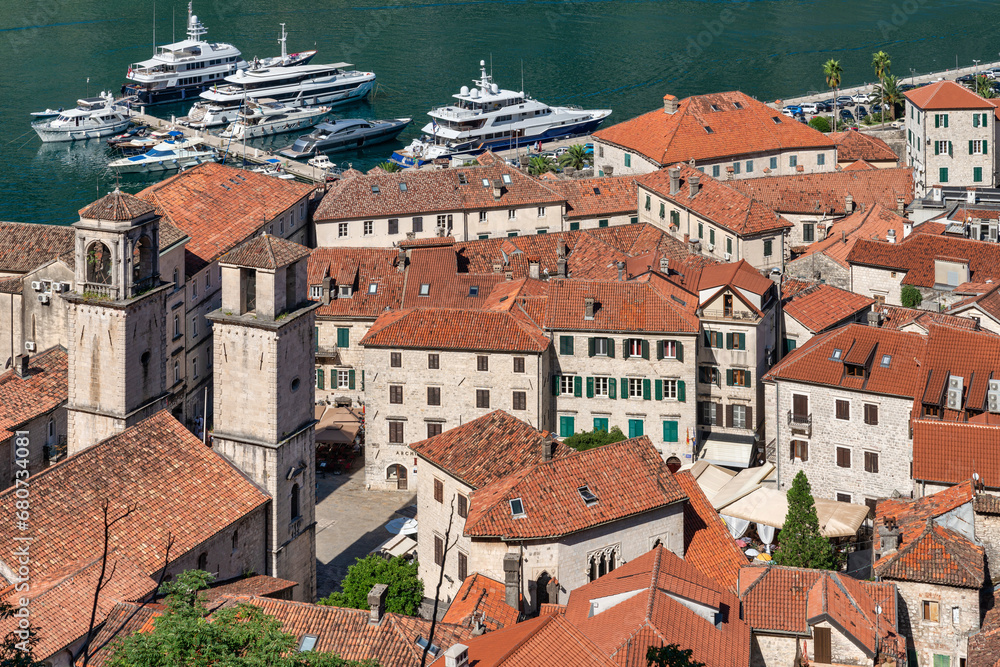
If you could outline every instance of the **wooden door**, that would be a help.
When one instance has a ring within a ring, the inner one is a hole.
[[[814,655],[814,663],[827,664],[832,663],[831,638],[831,628],[813,627]]]
[[[408,486],[407,475],[407,470],[405,466],[398,466],[397,487],[398,490],[407,490]]]

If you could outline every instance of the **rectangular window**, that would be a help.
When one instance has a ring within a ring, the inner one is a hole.
[[[642,387],[643,383],[641,378],[628,378],[628,398],[642,398]]]
[[[983,179],[982,172],[982,167],[973,167],[973,181],[977,183],[981,183]]]
[[[715,231],[712,227],[709,230],[709,243],[714,246],[715,240]]]
[[[526,392],[522,391],[514,391],[513,394],[512,404],[513,410],[526,410]]]
[[[720,174],[720,166],[718,165],[713,165],[712,168],[712,176],[715,178],[719,178]]]
[[[878,406],[874,404],[864,404],[864,418],[865,424],[872,425],[878,425],[879,422],[878,417]]]
[[[580,223],[578,222],[570,222],[570,231],[578,231],[580,228]]]
[[[433,483],[434,493],[434,500],[439,503],[443,503],[444,496],[443,481],[435,478]]]
[[[697,227],[698,231],[698,239],[703,239],[704,237],[704,224],[701,222],[699,222]]]
[[[793,168],[797,167],[797,157],[796,155],[792,155],[790,156],[789,157],[789,168]]]
[[[349,231],[349,226],[348,228],[349,223],[345,222],[338,223],[338,238],[344,238],[348,237]]]
[[[508,220],[515,220],[516,218],[516,209],[512,209],[508,210]]]
[[[525,373],[525,357],[513,357],[513,373]]]
[[[490,399],[489,395],[490,393],[488,389],[476,389],[476,408],[490,408]]]
[[[598,221],[599,225],[598,223],[599,228],[604,228],[608,227],[609,223],[609,219],[601,219]]]
[[[864,455],[865,472],[872,473],[879,473],[879,455],[875,452],[865,452]]]
[[[444,562],[444,543],[442,538],[436,535],[434,537],[434,559],[435,565],[442,566]]]
[[[664,358],[673,359],[677,359],[677,341],[668,340],[666,341],[662,341],[662,349]]]
[[[571,436],[575,433],[574,417],[570,416],[559,416],[559,435],[564,438]]]
[[[666,216],[666,212],[665,205],[662,201],[659,206],[659,217],[663,220]]]
[[[336,370],[337,375],[336,380],[338,389],[346,389],[350,388],[350,372],[347,370]]]
[[[594,395],[598,397],[609,397],[609,391],[610,379],[606,377],[593,377],[594,389]]]
[[[593,422],[594,424],[594,431],[602,431],[609,432],[609,422],[608,418],[594,418]]]
[[[388,219],[388,234],[394,235],[399,233],[399,219]]]
[[[851,451],[849,448],[837,446],[836,451],[836,465],[841,468],[851,468]]]
[[[741,163],[739,162],[734,162],[733,166],[733,170],[734,174],[740,174],[741,172]]]
[[[651,196],[647,194],[645,198],[645,205],[644,207],[646,211],[652,210],[651,209]]]
[[[402,385],[389,385],[389,400],[390,404],[402,404],[403,402]]]
[[[766,239],[763,243],[763,253],[765,257],[770,257],[773,253],[773,239]]]
[[[777,157],[771,157],[769,160],[769,169],[774,170],[778,168],[778,161]]]
[[[627,169],[631,167],[631,156],[629,153],[625,153],[624,156],[624,165]]]
[[[608,356],[609,348],[609,338],[599,337],[601,338],[594,338],[590,339],[593,345],[593,356]]]
[[[337,328],[337,347],[340,348],[345,349],[349,347],[349,341],[350,329],[345,327],[343,328]]]
[[[674,420],[665,420],[663,423],[663,440],[666,442],[679,442],[678,426],[678,422]]]
[[[720,373],[718,367],[706,366],[699,367],[699,380],[704,383],[713,384],[719,386],[720,382]]]
[[[373,229],[374,221],[368,220],[369,221],[364,221],[363,226],[363,231],[365,236],[369,236],[373,235],[374,231]]]
[[[480,211],[478,215],[479,221],[481,223],[486,223],[487,221],[487,212],[485,211]]]
[[[635,438],[644,435],[644,423],[642,419],[628,419],[628,438]]]
[[[489,357],[486,355],[477,355],[477,371],[489,371]]]
[[[791,460],[799,459],[802,462],[808,462],[808,442],[800,440],[792,440],[790,444],[791,454]]]
[[[817,155],[817,165],[821,165],[819,166],[825,165],[825,154],[821,153]]]
[[[733,251],[733,241],[731,237],[727,237],[726,240],[726,252],[731,255]]]
[[[440,387],[427,387],[427,405],[432,406],[441,406]]]
[[[316,374],[316,387],[319,389],[324,389],[325,387],[324,383],[325,377],[325,371],[322,369],[317,369]]]
[[[939,170],[939,183],[948,183],[948,168],[942,166]]]
[[[198,366],[198,359],[194,358],[192,361],[192,377],[196,379],[199,377]]]
[[[457,494],[457,512],[459,517],[463,518],[467,518],[468,514],[468,499],[465,495],[461,494]]]
[[[198,335],[198,322],[197,317],[193,317],[195,318],[192,318],[192,337],[197,337]]]
[[[389,443],[400,444],[404,442],[403,421],[393,420],[389,422]]]
[[[401,353],[397,352],[390,352],[390,366],[396,368],[401,367]]]
[[[836,400],[836,419],[841,420],[850,420],[850,402],[847,400]]]
[[[923,600],[922,603],[922,620],[937,623],[939,620],[939,603],[936,601]]]
[[[428,354],[428,369],[439,369],[439,355],[435,353],[431,354]]]
[[[744,429],[748,428],[747,417],[747,406],[741,405],[731,405],[732,413],[732,427]]]
[[[538,207],[537,210],[537,217],[541,218],[546,216],[546,211],[545,207]]]
[[[423,228],[423,217],[413,217],[412,220],[412,230],[414,233],[418,233],[422,232]]]
[[[705,402],[700,403],[701,409],[701,423],[704,425],[709,425],[711,426],[718,425],[718,407],[717,403]]]
[[[464,581],[468,576],[468,558],[466,554],[458,552],[457,565],[458,581]]]
[[[560,355],[566,356],[570,356],[574,354],[574,341],[573,336],[565,336],[560,336]]]
[[[754,164],[753,160],[748,160],[745,164],[745,169],[746,173],[752,173],[754,170]]]
[[[642,339],[628,339],[627,341],[628,357],[641,357],[646,356],[642,353],[644,348]]]
[[[677,400],[677,393],[678,381],[675,379],[663,380],[663,396],[664,400]]]
[[[437,422],[433,423],[427,423],[427,437],[430,438],[440,434],[442,431],[442,424]]]
[[[803,223],[803,242],[810,243],[814,241],[815,237],[815,223]]]
[[[848,503],[852,503],[852,497],[850,494],[839,492],[835,493],[835,499],[837,502]]]

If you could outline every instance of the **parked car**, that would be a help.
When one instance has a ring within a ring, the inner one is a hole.
[[[855,105],[854,97],[848,96],[841,96],[837,98],[837,105],[843,107],[851,107]]]
[[[868,116],[869,114],[865,107],[859,105],[857,109],[857,116],[858,120],[861,120]]]
[[[553,152],[557,158],[558,157],[568,152],[570,147],[564,146],[554,149]]]
[[[849,109],[840,109],[840,119],[847,122],[854,123],[855,121],[855,117]]]
[[[802,113],[803,111],[802,107],[797,105],[790,105],[786,106],[782,109],[782,113],[787,116],[792,117]]]
[[[828,101],[818,102],[815,104],[816,108],[816,113],[828,113],[832,111],[833,101],[832,100]]]
[[[869,103],[872,93],[860,92],[851,97],[855,104],[865,104]]]
[[[803,113],[814,114],[818,112],[818,107],[817,103],[803,103],[800,107]]]
[[[955,82],[962,83],[969,83],[974,81],[977,75],[974,74],[969,74],[958,77]]]
[[[905,84],[905,83],[897,87],[900,92],[905,92],[917,88],[918,86],[914,84]]]

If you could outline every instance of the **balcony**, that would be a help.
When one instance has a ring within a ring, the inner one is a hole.
[[[812,426],[812,418],[811,414],[795,414],[791,409],[788,413],[788,422],[789,426],[793,432],[801,432],[808,436],[811,436]]]
[[[315,358],[316,356],[317,363],[322,363],[330,365],[341,365],[340,353],[340,349],[336,347],[327,347],[321,346],[316,349]]]

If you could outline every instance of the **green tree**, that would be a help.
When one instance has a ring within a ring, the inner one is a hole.
[[[778,536],[779,548],[774,556],[774,562],[780,565],[821,569],[832,569],[834,565],[834,555],[829,541],[820,534],[818,519],[814,500],[809,482],[804,472],[800,470],[794,479],[791,487],[787,493],[788,509],[783,526]]]
[[[376,555],[371,555],[364,558],[360,558],[348,568],[348,573],[341,583],[341,591],[332,593],[327,597],[318,601],[318,604],[361,609],[368,609],[367,595],[375,584],[386,584],[388,588],[385,605],[386,611],[408,615],[415,615],[423,599],[424,586],[418,575],[418,567],[416,562],[408,562],[399,556],[388,560]]]
[[[888,110],[890,115],[890,119],[894,121],[897,107],[903,104],[903,95],[899,88],[899,83],[896,76],[892,75],[888,75],[878,87],[876,92],[883,101],[883,108]]]
[[[44,667],[45,663],[34,660],[33,651],[39,640],[36,629],[28,629],[29,635],[25,637],[19,636],[15,630],[0,640],[0,667]],[[14,618],[16,610],[13,606],[6,602],[0,601],[0,620]]]
[[[296,636],[281,631],[281,623],[256,606],[244,604],[218,610],[209,615],[201,592],[213,578],[211,574],[199,571],[185,571],[176,580],[161,587],[160,592],[166,595],[164,614],[155,620],[153,631],[125,636],[110,647],[109,667],[322,667],[372,666],[371,662],[361,663],[343,660],[331,653],[296,652]]]
[[[808,125],[821,132],[826,133],[831,132],[831,124],[828,118],[821,116],[815,116],[809,121]]]
[[[911,285],[906,285],[902,287],[900,296],[902,306],[909,308],[918,308],[922,302],[922,294],[918,289]]]
[[[535,156],[530,158],[528,168],[529,174],[537,176],[555,170],[555,163],[550,157]]]
[[[389,161],[383,161],[377,165],[378,168],[386,172],[390,173],[394,173],[400,171],[401,167],[397,164],[393,162]]]
[[[875,71],[877,77],[880,83],[880,89],[884,90],[885,77],[889,74],[889,70],[891,65],[891,60],[888,54],[880,50],[872,55],[872,65]],[[881,94],[879,96],[883,107],[886,102],[884,98]]]
[[[579,451],[587,450],[620,441],[625,440],[625,436],[619,427],[616,426],[611,428],[610,432],[603,429],[596,429],[590,432],[580,432],[563,439],[563,443]]]
[[[659,647],[650,646],[647,650],[647,667],[705,667],[705,663],[692,660],[692,649],[680,649],[679,645],[675,644]]]
[[[992,98],[996,96],[993,86],[993,82],[984,75],[980,75],[976,77],[976,91],[978,95],[986,99]]]
[[[834,101],[833,110],[834,118],[838,118],[838,106],[836,99],[839,93],[839,87],[843,70],[838,60],[830,59],[823,64],[823,71],[827,86],[834,90]]]
[[[559,165],[564,168],[569,167],[579,170],[590,164],[591,164],[591,156],[587,154],[584,146],[578,144],[569,147],[568,151],[559,157]]]

